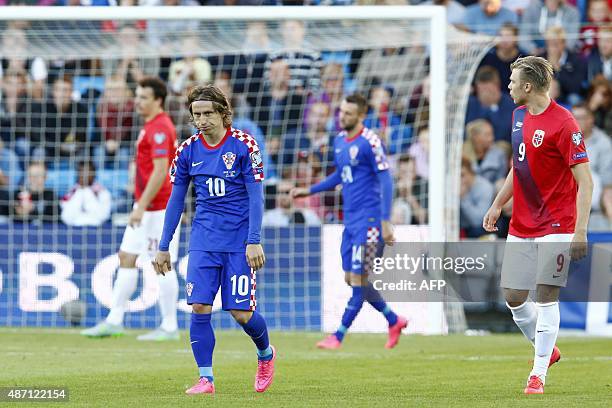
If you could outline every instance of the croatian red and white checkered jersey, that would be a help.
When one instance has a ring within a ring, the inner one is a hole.
[[[192,237],[198,237],[190,239],[190,250],[198,250],[228,252],[236,252],[243,251],[246,245],[249,229],[249,197],[246,185],[250,183],[256,183],[264,180],[264,170],[261,151],[254,138],[241,130],[229,128],[221,142],[214,146],[208,145],[203,135],[199,133],[184,141],[178,148],[170,169],[171,182],[177,185],[184,185],[193,181],[196,195],[196,210],[193,222]]]

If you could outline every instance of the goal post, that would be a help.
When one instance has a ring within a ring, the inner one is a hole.
[[[424,150],[429,165],[428,174],[414,194],[426,214],[420,217],[414,208],[408,224],[425,223],[426,227],[408,226],[409,231],[430,242],[448,242],[458,240],[459,176],[464,116],[472,77],[482,56],[492,44],[492,38],[457,31],[446,23],[446,8],[440,6],[192,7],[37,7],[5,6],[0,14],[0,22],[6,25],[19,20],[30,22],[31,28],[26,34],[29,44],[18,57],[32,59],[37,56],[48,62],[65,59],[90,59],[115,67],[122,65],[120,23],[185,21],[198,23],[196,28],[189,31],[200,39],[196,53],[204,58],[216,58],[216,65],[226,64],[222,57],[231,56],[231,66],[225,68],[237,82],[244,81],[240,58],[248,41],[248,22],[265,22],[278,35],[262,46],[263,54],[271,55],[282,51],[279,23],[292,20],[306,22],[305,47],[331,64],[336,62],[343,68],[343,91],[370,91],[378,86],[389,100],[369,120],[373,128],[385,127],[389,143],[396,143],[391,163],[397,169],[409,149],[402,136],[414,144],[424,128],[428,130],[428,149]],[[85,323],[91,324],[105,314],[114,264],[110,256],[118,249],[123,228],[118,217],[113,216],[114,222],[102,232],[55,225],[5,225],[6,241],[0,243],[0,255],[5,254],[6,265],[0,264],[8,283],[0,291],[0,309],[7,307],[7,321],[0,320],[0,325],[62,325],[67,323],[57,316],[58,306],[67,300],[86,299],[91,304]],[[266,248],[270,265],[261,275],[262,302],[257,302],[270,317],[271,327],[279,329],[321,329],[325,313],[315,309],[323,302],[321,289],[322,275],[341,271],[326,271],[322,245],[325,228],[311,228],[306,221],[304,229],[265,228],[264,234],[270,249]],[[249,95],[252,83],[239,85],[245,100],[241,112],[261,127],[270,152],[289,149],[293,160],[289,169],[278,163],[278,180],[286,169],[292,182],[301,177],[302,145],[283,146],[278,137],[268,137],[275,124],[271,109],[262,120],[256,118],[265,85],[270,81],[270,59],[260,61],[255,58],[249,67],[249,75],[261,74],[259,87]],[[54,302],[36,303],[38,298],[24,300],[19,283],[19,268],[25,266],[35,279],[37,263],[13,258],[21,253],[33,254],[71,252],[64,257],[38,255],[42,261],[67,268],[56,278],[59,283],[55,290],[69,298]],[[159,316],[154,312],[154,282],[145,276],[139,286],[139,294],[128,309],[134,312],[129,324],[134,327],[151,327]],[[165,43],[163,49],[143,43],[137,50],[141,71],[153,70],[152,60],[161,57],[174,62],[185,56],[181,41],[181,31],[175,29],[173,40]],[[286,115],[279,133],[297,133],[313,119],[311,96],[317,94],[306,89],[296,106],[297,116]],[[386,65],[373,60],[366,70],[361,56],[387,49],[403,50],[401,57]],[[321,198],[319,219],[340,223],[339,200],[331,197],[331,205]],[[96,116],[97,99],[88,106],[87,143],[92,135],[104,131]],[[74,180],[74,168],[65,169],[57,158],[53,181],[65,188],[67,180]],[[72,73],[63,65],[55,70],[57,75],[73,74],[104,93],[93,74]],[[114,183],[127,177],[127,167],[104,169],[104,176]],[[445,311],[451,329],[461,327],[461,310]],[[88,22],[119,22],[113,29],[102,30],[88,26]],[[189,131],[183,105],[174,123]],[[141,125],[135,118],[126,131],[135,139]],[[33,233],[37,239],[37,246],[25,248],[19,245]],[[56,22],[75,23],[64,31]],[[51,88],[48,83],[42,97],[49,98]],[[209,82],[216,78],[214,63],[212,67]],[[1,54],[9,55],[16,50],[2,49]],[[285,296],[295,296],[297,301],[286,302]],[[98,258],[78,261],[77,256]],[[87,72],[107,72],[98,67]],[[84,277],[93,270],[96,277]],[[103,74],[107,82],[113,75]],[[145,37],[143,28],[137,35]]]

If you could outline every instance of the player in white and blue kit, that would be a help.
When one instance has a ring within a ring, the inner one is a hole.
[[[189,92],[188,103],[193,122],[199,131],[180,145],[170,168],[170,173],[173,189],[167,206],[163,232],[154,265],[158,274],[170,270],[169,244],[180,219],[190,181],[195,185],[196,210],[192,225],[186,283],[187,302],[193,309],[190,329],[191,345],[200,374],[200,381],[187,391],[187,394],[215,393],[212,360],[215,338],[210,319],[214,299],[220,286],[223,310],[228,310],[257,346],[258,364],[255,385],[256,392],[263,392],[271,385],[274,372],[275,348],[270,345],[265,319],[256,311],[255,272],[264,265],[265,257],[260,241],[260,235],[263,211],[263,187],[264,171],[261,152],[254,138],[240,130],[231,128],[232,113],[230,103],[219,88],[210,85],[196,87]]]
[[[345,226],[341,246],[342,265],[345,273],[345,279],[352,289],[352,295],[347,304],[340,326],[337,331],[318,343],[317,347],[327,349],[339,349],[346,332],[366,301],[385,316],[389,324],[389,337],[385,347],[392,348],[398,343],[401,330],[409,324],[404,317],[396,315],[367,280],[368,266],[374,256],[380,256],[385,243],[391,245],[394,241],[393,228],[389,220],[393,196],[393,184],[384,148],[380,139],[372,130],[365,128],[363,124],[367,111],[367,100],[359,94],[352,94],[343,100],[340,107],[340,124],[344,130],[334,140],[334,160],[336,168],[335,172],[319,183],[308,188],[297,188],[292,191],[292,197],[301,197],[333,189],[342,183],[344,222]]]

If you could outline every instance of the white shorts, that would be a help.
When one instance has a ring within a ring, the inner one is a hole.
[[[504,256],[502,268],[500,286],[504,288],[522,290],[534,290],[538,284],[565,287],[567,283],[570,260],[570,247],[574,234],[552,234],[536,238],[524,238],[508,235],[504,251]]]
[[[163,230],[165,210],[160,210],[156,211],[145,211],[143,217],[139,226],[135,228],[127,226],[122,239],[120,250],[130,254],[145,256],[151,260],[155,257]],[[180,236],[180,223],[179,223],[169,247],[172,263],[176,262],[178,258],[178,247]]]

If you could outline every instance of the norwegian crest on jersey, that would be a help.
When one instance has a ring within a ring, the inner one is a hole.
[[[542,145],[545,134],[545,131],[538,129],[534,132],[532,139],[532,143],[535,148],[539,147]]]

